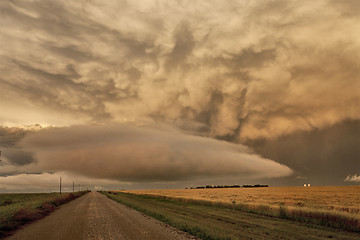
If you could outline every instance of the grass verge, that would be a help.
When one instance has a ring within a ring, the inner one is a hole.
[[[55,210],[59,206],[75,199],[87,193],[86,191],[81,192],[60,194],[56,193],[42,193],[20,194],[0,194],[0,239],[10,235],[20,226],[33,221],[41,219],[49,214]]]
[[[114,200],[137,210],[202,239],[212,240],[235,239],[326,239],[330,238],[337,239],[359,239],[360,234],[355,232],[350,232],[344,231],[327,226],[315,224],[312,222],[304,222],[290,221],[286,211],[283,208],[277,217],[269,214],[269,210],[265,207],[257,209],[251,209],[235,204],[229,204],[210,202],[201,200],[179,199],[165,197],[142,195],[137,195],[119,192],[101,192]]]

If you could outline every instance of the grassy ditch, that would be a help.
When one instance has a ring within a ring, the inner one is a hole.
[[[87,190],[82,192],[70,193],[65,193],[61,194],[57,193],[40,193],[18,194],[0,194],[0,239],[9,235],[20,226],[33,221],[41,219],[49,214],[54,211],[56,207],[66,203],[75,199],[87,193]]]
[[[326,239],[330,238],[339,239],[359,239],[360,234],[356,232],[352,232],[344,231],[327,226],[315,224],[311,222],[299,222],[289,220],[289,216],[285,217],[284,208],[280,211],[278,216],[273,216],[269,214],[270,210],[265,207],[258,209],[247,209],[240,205],[236,204],[230,204],[218,203],[200,200],[179,199],[166,197],[143,195],[138,195],[120,192],[101,192],[111,199],[133,208],[137,210],[202,239],[214,240],[227,239]]]

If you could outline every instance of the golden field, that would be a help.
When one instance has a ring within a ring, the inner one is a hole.
[[[320,187],[315,186],[311,187],[278,187],[256,188],[221,188],[199,189],[183,189],[161,190],[134,190],[125,192],[136,194],[143,194],[161,196],[165,196],[173,198],[177,198],[201,200],[238,204],[243,204],[251,206],[263,205],[276,208],[281,207],[286,207],[292,209],[300,209],[304,211],[320,211],[337,213],[351,215],[356,218],[360,218],[360,186],[348,186],[330,187],[324,186]]]
[[[276,198],[280,198],[291,204],[290,198],[284,192],[288,193],[296,189],[274,188],[258,189],[210,189],[176,190],[118,191],[101,192],[111,199],[155,218],[181,230],[189,233],[201,239],[290,239],[295,240],[304,239],[346,239],[351,240],[360,239],[360,218],[356,218],[360,214],[342,212],[335,210],[315,210],[317,209],[296,206],[292,207],[284,207],[285,203],[277,203]],[[252,202],[264,202],[261,196],[266,196],[268,200],[276,202],[273,206],[256,205]],[[233,203],[234,199],[249,199],[250,205],[238,203]],[[295,193],[303,190],[299,189]],[[349,191],[360,189],[356,188]]]

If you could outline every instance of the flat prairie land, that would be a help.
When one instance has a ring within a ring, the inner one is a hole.
[[[271,187],[249,188],[219,188],[197,189],[151,190],[143,190],[125,191],[127,193],[145,196],[149,196],[158,197],[166,199],[193,203],[203,205],[221,206],[225,208],[236,209],[245,212],[254,213],[259,215],[275,217],[290,220],[331,227],[348,231],[360,233],[360,186],[341,186],[339,187]]]
[[[290,213],[282,210],[278,216],[265,207],[257,208],[247,208],[241,205],[230,203],[225,203],[210,201],[168,197],[118,192],[110,192],[101,192],[110,198],[164,222],[176,228],[189,233],[198,238],[206,240],[259,239],[280,239],[307,240],[334,239],[351,240],[360,239],[360,232],[355,228],[348,230],[341,225],[333,226],[326,222],[333,219],[325,218],[325,222],[309,221],[308,216],[292,220]],[[346,225],[351,223],[345,221]]]
[[[190,199],[239,204],[256,205],[264,205],[278,207],[288,207],[298,209],[321,210],[349,214],[355,216],[360,217],[360,186],[347,186],[331,187],[323,186],[319,187],[316,186],[312,187],[272,187],[250,188],[220,188],[198,189],[184,189],[162,190],[142,190],[124,191],[129,193],[171,197],[176,198]]]

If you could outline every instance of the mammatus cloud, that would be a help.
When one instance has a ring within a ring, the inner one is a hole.
[[[285,166],[268,159],[261,158],[250,151],[247,147],[213,139],[187,135],[172,129],[164,128],[135,127],[130,125],[110,125],[106,126],[77,126],[42,130],[27,136],[21,141],[21,145],[27,150],[33,152],[37,162],[27,168],[42,172],[57,172],[61,171],[74,173],[93,178],[103,178],[126,181],[170,181],[222,176],[226,177],[233,176],[253,178],[265,177],[279,177],[291,175],[293,171]]]
[[[345,179],[344,181],[347,182],[360,182],[360,176],[356,174],[354,175],[348,175]]]
[[[43,1],[1,1],[0,6],[2,21],[0,40],[5,47],[0,49],[0,107],[5,110],[0,112],[0,118],[3,123],[35,122],[60,126],[112,120],[118,122],[148,122],[161,121],[189,130],[194,134],[244,143],[248,139],[273,138],[299,131],[307,131],[330,126],[347,119],[359,119],[360,60],[358,31],[359,19],[357,1],[335,1],[331,0],[309,1],[283,0],[261,1],[145,1],[58,1],[47,0]]]

